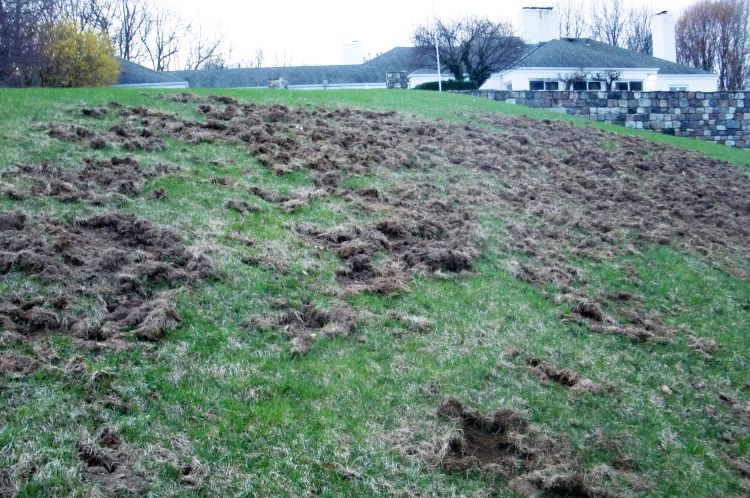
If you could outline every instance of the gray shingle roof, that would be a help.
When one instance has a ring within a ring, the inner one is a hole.
[[[121,61],[122,71],[118,84],[161,83],[188,81],[190,87],[222,87],[227,88],[250,87],[265,87],[270,79],[285,78],[289,85],[320,85],[326,80],[330,85],[364,83],[384,83],[386,71],[406,71],[410,73],[434,68],[434,63],[425,63],[425,51],[411,47],[397,47],[363,64],[355,65],[300,66],[290,67],[192,70],[182,71],[157,72],[126,61]],[[592,40],[581,38],[574,39],[563,38],[536,45],[528,45],[517,67],[588,68],[658,68],[660,74],[712,74],[704,71]]]
[[[658,68],[660,74],[711,74],[709,72],[657,58],[650,55],[640,53],[585,38],[563,38],[558,40],[554,40],[535,46],[531,46],[525,55],[519,63],[518,67],[548,67],[571,68],[615,68],[619,69],[634,68]]]
[[[397,47],[367,62],[357,65],[296,66],[292,67],[194,70],[166,72],[174,79],[187,80],[191,88],[200,87],[223,87],[227,88],[246,87],[265,87],[270,79],[285,78],[289,85],[320,85],[325,80],[330,84],[375,83],[384,83],[386,71],[405,71],[410,72],[422,66],[415,60],[416,52],[411,47]]]
[[[185,81],[171,74],[163,72],[158,72],[137,64],[118,58],[121,70],[117,85],[147,84],[170,83]]]

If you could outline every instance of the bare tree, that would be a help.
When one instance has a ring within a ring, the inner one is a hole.
[[[717,72],[719,76],[718,83],[719,90],[737,90],[746,88],[750,74],[750,0],[702,0],[684,11],[677,24],[677,37],[678,61],[702,69]]]
[[[713,0],[702,0],[684,11],[676,24],[677,52],[678,62],[708,71],[714,70],[716,63],[716,43],[718,38],[717,25],[713,17]]]
[[[496,23],[486,19],[474,18],[467,20],[467,30],[471,35],[467,37],[463,60],[469,80],[476,82],[478,86],[482,86],[493,73],[508,69],[516,64],[523,54],[523,42],[515,34],[512,25],[508,23]]]
[[[719,77],[718,85],[720,90],[744,90],[750,64],[750,35],[748,31],[750,27],[750,0],[722,0],[715,3],[716,17],[719,27],[717,62]]]
[[[456,21],[445,22],[438,20],[434,28],[423,26],[417,28],[413,36],[413,41],[420,51],[425,60],[435,61],[436,57],[435,49],[436,39],[440,50],[441,64],[458,80],[463,80],[465,74],[480,87],[493,73],[509,69],[517,63],[523,52],[523,42],[516,36],[510,24],[481,18],[471,17]]]
[[[32,85],[38,75],[39,56],[38,43],[38,37],[42,24],[42,19],[44,12],[44,3],[39,0],[0,0],[0,82],[12,85]]]
[[[591,27],[592,37],[605,43],[619,47],[623,46],[625,36],[627,21],[627,13],[620,0],[593,0],[591,12]]]
[[[611,90],[614,83],[619,80],[622,74],[620,70],[607,70],[602,72],[597,72],[592,75],[593,80],[602,82],[606,85],[605,88],[607,90]]]
[[[276,53],[274,58],[275,62],[274,63],[274,67],[288,67],[292,66],[293,61],[293,57],[286,51],[282,53]]]
[[[564,83],[565,90],[568,91],[574,89],[576,83],[581,83],[586,82],[590,75],[581,68],[578,71],[572,73],[558,74],[557,78]]]
[[[157,6],[150,16],[146,25],[141,29],[140,38],[154,70],[159,71],[169,70],[171,63],[179,53],[181,42],[185,37],[185,33],[191,28],[183,22],[181,18],[161,6]]]
[[[206,34],[201,26],[198,27],[197,34],[189,38],[189,43],[187,56],[184,68],[188,70],[196,70],[206,66],[216,69],[222,68],[226,65],[224,60],[223,47],[223,36],[219,30],[215,35]]]
[[[422,26],[417,27],[413,36],[413,43],[419,50],[419,57],[426,62],[430,60],[436,63],[436,43],[440,50],[440,64],[458,80],[464,80],[464,68],[462,60],[462,42],[460,38],[460,33],[463,28],[461,22],[444,22],[438,19],[434,27]]]
[[[262,49],[258,48],[255,52],[252,61],[252,66],[258,68],[262,66],[264,59],[264,53]]]
[[[581,38],[587,33],[588,25],[586,14],[587,10],[585,3],[581,0],[559,0],[556,5],[556,9],[560,17],[560,36],[570,38]]]
[[[639,7],[635,6],[627,10],[625,34],[625,47],[631,50],[647,54],[651,54],[653,50],[653,42],[650,24],[652,12],[649,6],[644,5]]]
[[[141,0],[117,0],[115,11],[115,23],[112,34],[113,42],[118,57],[130,61],[137,62],[141,62],[147,58],[142,34],[148,27],[150,23],[150,15],[145,3]]]

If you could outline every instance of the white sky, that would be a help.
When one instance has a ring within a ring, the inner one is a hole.
[[[171,6],[184,17],[209,29],[220,26],[225,40],[232,48],[231,62],[251,60],[257,48],[264,50],[264,66],[270,66],[282,61],[295,65],[342,64],[342,44],[356,40],[362,43],[365,56],[371,57],[397,46],[408,46],[414,27],[428,22],[432,13],[432,0],[372,0],[368,1],[346,0],[178,0],[151,0]],[[515,22],[522,6],[551,6],[554,0],[510,0],[506,1],[468,0],[433,0],[438,17],[455,18],[467,15],[475,15]],[[625,4],[651,4],[655,9],[672,11],[676,14],[695,0],[621,0]]]

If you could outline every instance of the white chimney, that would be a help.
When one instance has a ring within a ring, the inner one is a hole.
[[[653,56],[660,59],[676,62],[676,46],[675,23],[674,16],[667,11],[663,11],[651,17],[651,25],[653,45]]]
[[[528,44],[536,44],[560,38],[560,20],[559,13],[551,7],[524,7],[521,12],[521,36],[524,42]]]
[[[352,41],[354,42],[343,44],[343,64],[348,65],[352,65],[361,64],[364,62],[364,58],[362,46],[359,41]]]

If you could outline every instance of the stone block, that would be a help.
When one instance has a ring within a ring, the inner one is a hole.
[[[738,121],[733,119],[728,119],[726,122],[726,129],[740,129],[742,124]]]

